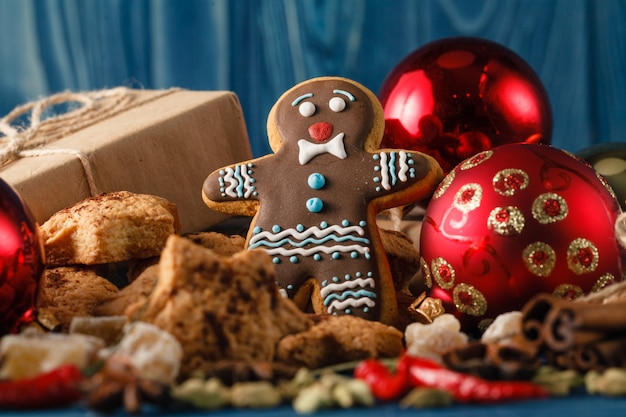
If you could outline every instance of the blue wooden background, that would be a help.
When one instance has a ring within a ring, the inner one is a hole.
[[[299,81],[319,75],[340,75],[355,79],[377,92],[386,76],[403,57],[424,44],[437,39],[455,36],[474,36],[493,40],[514,50],[535,69],[549,94],[554,116],[553,145],[575,152],[596,143],[626,141],[626,0],[215,0],[1,0],[0,5],[0,114],[6,114],[15,106],[59,91],[99,89],[123,85],[140,88],[228,89],[237,93],[241,100],[255,156],[269,152],[265,131],[266,116],[271,106],[281,93]]]

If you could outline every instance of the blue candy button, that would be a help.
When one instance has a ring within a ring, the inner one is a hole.
[[[306,202],[306,206],[309,211],[313,213],[317,213],[321,211],[323,207],[323,203],[321,199],[314,197],[316,198],[311,198]]]
[[[308,183],[309,187],[313,189],[318,190],[324,187],[325,185],[325,178],[322,174],[318,173],[312,173],[308,178]]]

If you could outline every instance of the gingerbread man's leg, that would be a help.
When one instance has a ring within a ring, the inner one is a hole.
[[[380,320],[384,310],[391,307],[386,305],[389,301],[383,298],[383,290],[384,284],[381,280],[381,276],[378,263],[373,259],[346,259],[339,261],[327,261],[336,263],[330,276],[317,278],[319,285],[319,298],[325,312],[334,315],[353,315],[371,320]]]

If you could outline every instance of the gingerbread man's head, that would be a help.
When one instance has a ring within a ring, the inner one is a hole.
[[[272,108],[268,117],[267,129],[271,148],[275,152],[285,145],[296,147],[298,142],[303,140],[315,144],[323,144],[336,140],[340,137],[345,146],[345,152],[349,154],[364,150],[372,152],[378,148],[382,139],[384,124],[383,110],[376,96],[367,88],[355,81],[339,77],[320,77],[308,80],[295,86],[283,94]]]

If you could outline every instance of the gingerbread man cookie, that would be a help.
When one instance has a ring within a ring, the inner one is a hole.
[[[384,127],[383,109],[375,95],[357,82],[340,77],[322,77],[305,81],[284,93],[272,108],[268,118],[268,135],[273,154],[221,168],[210,174],[203,184],[203,199],[210,208],[230,214],[254,216],[246,241],[248,249],[261,248],[270,254],[276,266],[277,283],[285,294],[290,297],[303,309],[313,308],[316,313],[348,314],[392,324],[396,318],[397,307],[393,282],[376,223],[376,214],[385,209],[428,198],[442,178],[442,170],[434,159],[421,153],[401,150],[378,150]]]

